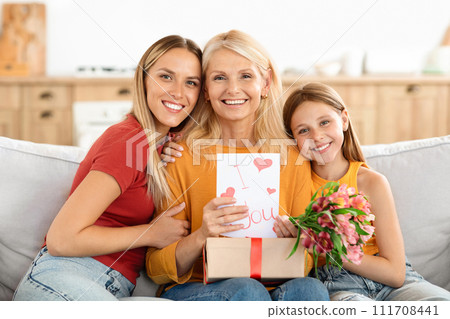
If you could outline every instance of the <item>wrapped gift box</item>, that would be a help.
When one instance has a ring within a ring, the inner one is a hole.
[[[305,259],[305,253],[304,249],[300,244],[295,254],[288,258],[297,238],[208,238],[203,249],[204,284],[228,278],[248,277],[256,279],[266,283],[271,282],[282,282],[293,278],[304,277]]]

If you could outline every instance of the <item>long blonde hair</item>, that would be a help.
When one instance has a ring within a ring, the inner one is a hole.
[[[154,43],[143,55],[136,69],[133,85],[134,92],[132,109],[130,113],[136,118],[146,133],[149,145],[149,156],[147,166],[148,190],[152,197],[156,207],[160,207],[166,201],[170,198],[171,192],[166,179],[167,173],[164,167],[160,165],[160,158],[157,150],[156,139],[153,135],[156,131],[154,119],[147,102],[145,81],[149,70],[154,63],[164,54],[168,51],[175,48],[184,48],[196,55],[200,63],[202,62],[202,51],[195,42],[177,35],[172,35],[163,38]],[[174,130],[179,130],[185,126],[190,126],[192,121],[192,117],[188,117]],[[193,109],[192,116],[195,116],[196,108]]]
[[[290,137],[293,137],[293,133],[291,129],[291,122],[293,114],[298,107],[304,102],[309,101],[325,103],[334,109],[339,115],[346,109],[344,101],[334,89],[327,85],[317,82],[312,82],[303,85],[293,91],[287,99],[283,109],[283,119],[285,128]],[[342,147],[343,154],[346,159],[350,161],[355,161],[366,162],[363,154],[356,134],[351,124],[350,115],[348,115],[348,127],[346,131],[344,131],[344,141]]]
[[[253,125],[253,136],[256,141],[263,139],[267,140],[261,148],[261,152],[277,152],[279,148],[269,144],[270,139],[286,139],[287,136],[284,130],[281,114],[282,107],[281,94],[281,81],[275,66],[265,49],[256,41],[251,37],[242,31],[232,30],[231,31],[217,35],[208,41],[203,51],[202,74],[203,82],[212,54],[218,50],[224,48],[232,51],[246,58],[256,65],[263,76],[270,72],[272,76],[272,81],[266,98],[261,100],[260,105],[256,112],[255,121]],[[201,116],[197,119],[199,124],[193,128],[191,132],[187,135],[186,142],[191,151],[196,148],[194,143],[200,139],[209,139],[213,145],[215,140],[222,138],[221,129],[218,118],[210,104],[202,98],[197,105]]]

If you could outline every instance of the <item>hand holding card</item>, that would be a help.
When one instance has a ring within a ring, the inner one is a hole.
[[[248,207],[241,205],[232,205],[236,203],[236,199],[232,197],[216,197],[207,203],[203,209],[203,216],[202,225],[200,230],[204,238],[212,237],[216,237],[225,232],[231,232],[239,230],[243,228],[245,224],[235,221],[238,221],[248,217]]]

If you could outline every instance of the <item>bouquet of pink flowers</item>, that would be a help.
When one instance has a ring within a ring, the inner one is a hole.
[[[312,251],[314,262],[315,271],[317,277],[317,270],[318,258],[320,254],[325,254],[326,264],[336,266],[342,269],[343,259],[359,265],[364,254],[362,248],[373,235],[375,228],[372,224],[375,217],[370,210],[370,204],[365,196],[361,193],[357,193],[353,187],[348,188],[345,184],[340,185],[336,182],[330,182],[323,186],[314,194],[310,203],[306,209],[304,214],[297,217],[290,217],[291,222],[298,228],[298,232],[297,241],[293,248],[289,257],[296,251],[300,241],[305,248]],[[316,198],[319,191],[321,191],[321,196]]]

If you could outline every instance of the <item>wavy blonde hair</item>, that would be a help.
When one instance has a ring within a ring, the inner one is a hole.
[[[280,144],[285,144],[284,140],[287,136],[285,132],[282,119],[281,82],[277,69],[265,49],[255,40],[244,32],[232,30],[228,32],[219,34],[208,41],[203,51],[202,74],[203,83],[213,53],[221,49],[228,49],[244,57],[249,60],[257,66],[262,76],[266,76],[268,72],[271,72],[272,80],[266,99],[262,99],[255,115],[256,120],[253,126],[253,137],[257,142],[261,139],[266,139],[266,141],[261,148],[261,152],[278,152],[280,146],[272,146],[267,140],[274,139],[283,139]],[[203,139],[209,139],[212,145],[222,138],[221,127],[218,118],[210,104],[202,98],[198,105],[200,117],[197,118],[199,125],[195,126],[187,135],[186,142],[191,151],[199,149],[196,146],[198,140]]]
[[[171,192],[166,179],[167,175],[166,169],[160,165],[160,158],[157,150],[156,137],[152,134],[156,132],[154,119],[147,102],[145,81],[149,70],[160,57],[170,50],[176,48],[184,48],[195,55],[201,64],[202,60],[202,51],[195,42],[177,35],[172,35],[163,38],[154,43],[143,55],[136,69],[133,84],[133,106],[130,113],[136,118],[146,133],[149,145],[149,156],[147,166],[148,192],[153,198],[156,207],[161,207],[171,196]],[[188,127],[192,125],[192,117],[197,111],[195,107],[192,113],[178,126],[170,130],[180,131],[183,127]]]
[[[338,93],[334,89],[327,85],[317,82],[312,82],[303,85],[293,91],[287,99],[283,109],[283,119],[286,131],[290,137],[294,137],[291,128],[291,122],[293,114],[298,107],[304,102],[309,101],[325,103],[331,107],[340,115],[346,108],[345,103]],[[348,127],[346,131],[344,131],[344,141],[342,147],[343,154],[346,159],[350,161],[356,161],[365,162],[365,158],[361,149],[360,144],[351,122],[350,116],[348,113]]]

